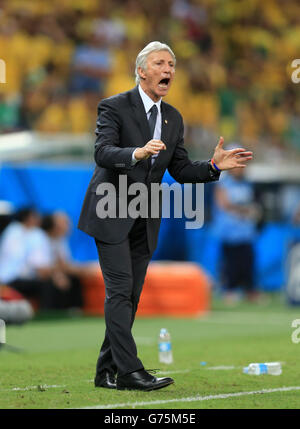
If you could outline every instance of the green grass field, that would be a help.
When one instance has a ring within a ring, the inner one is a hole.
[[[135,323],[134,332],[140,357],[146,368],[159,368],[161,374],[168,374],[175,379],[175,384],[161,390],[152,392],[118,391],[94,388],[93,381],[96,359],[104,331],[104,322],[103,318],[81,317],[39,318],[23,326],[8,326],[6,334],[8,344],[22,348],[23,353],[12,353],[5,349],[0,350],[0,409],[79,408],[88,407],[170,409],[229,408],[300,408],[300,390],[295,389],[261,393],[253,393],[234,396],[231,394],[289,387],[300,387],[300,345],[292,342],[292,320],[300,318],[300,309],[286,307],[276,295],[267,306],[242,303],[234,309],[225,308],[220,302],[214,302],[212,313],[196,319],[182,319],[166,318],[152,319],[138,318]],[[172,337],[174,364],[164,365],[158,363],[157,337],[161,327],[168,327]],[[281,360],[283,371],[280,376],[263,375],[253,376],[243,374],[242,367],[251,362],[260,362]],[[221,369],[215,367],[230,367]]]

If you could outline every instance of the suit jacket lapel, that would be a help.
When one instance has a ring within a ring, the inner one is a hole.
[[[131,97],[132,107],[134,118],[140,130],[143,137],[143,141],[138,142],[138,146],[142,147],[150,140],[151,140],[149,124],[147,118],[144,106],[141,98],[139,94],[138,87],[135,87],[131,92]]]
[[[161,138],[162,142],[166,144],[167,147],[167,145],[169,137],[169,134],[170,126],[168,122],[168,116],[166,110],[166,106],[164,102],[162,101],[161,105],[162,117],[162,123]]]

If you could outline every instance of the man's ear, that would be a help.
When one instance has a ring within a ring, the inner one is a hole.
[[[146,79],[146,75],[144,70],[140,67],[138,67],[138,73],[141,79],[144,80]]]

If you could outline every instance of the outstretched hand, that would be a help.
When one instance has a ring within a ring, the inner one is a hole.
[[[243,148],[237,148],[229,150],[225,150],[223,147],[224,142],[224,138],[220,137],[219,141],[216,147],[214,152],[213,159],[215,163],[220,170],[228,170],[234,168],[243,168],[247,166],[247,162],[251,160],[253,153]]]

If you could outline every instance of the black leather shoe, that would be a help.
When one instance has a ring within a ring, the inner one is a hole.
[[[171,378],[157,378],[153,376],[143,369],[143,370],[136,371],[132,373],[117,377],[117,390],[136,390],[149,391],[159,389],[167,386],[174,383],[174,380]]]
[[[112,389],[116,389],[116,383],[115,376],[111,373],[108,371],[105,372],[100,374],[98,374],[96,375],[94,381],[95,387],[100,387]]]

